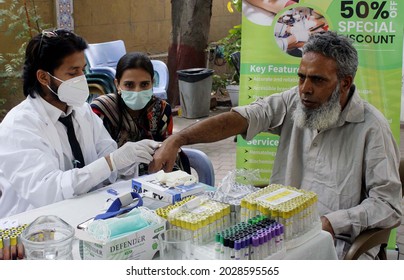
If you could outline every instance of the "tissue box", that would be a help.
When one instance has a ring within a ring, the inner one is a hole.
[[[132,189],[139,193],[145,193],[147,196],[173,204],[176,202],[181,200],[185,197],[198,194],[205,192],[206,189],[210,189],[211,187],[203,183],[198,182],[187,186],[182,185],[174,187],[170,187],[166,185],[159,182],[156,178],[156,174],[147,175],[141,176],[132,180]]]
[[[81,257],[85,260],[149,260],[153,259],[159,250],[158,239],[158,235],[166,230],[166,221],[162,219],[162,222],[135,232],[129,233],[123,236],[114,239],[104,244],[100,241],[97,241],[92,238],[83,230],[76,230],[76,236],[82,240],[83,252]]]

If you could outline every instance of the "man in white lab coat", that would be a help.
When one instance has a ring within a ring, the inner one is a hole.
[[[7,201],[8,207],[1,207],[0,218],[45,205],[85,193],[99,186],[107,179],[111,182],[116,180],[118,173],[125,172],[126,175],[134,170],[133,166],[141,162],[149,163],[158,143],[147,139],[136,143],[130,142],[118,149],[116,144],[104,127],[101,120],[92,111],[87,101],[89,91],[84,72],[86,64],[84,50],[88,47],[83,38],[67,30],[60,29],[52,31],[44,31],[33,38],[27,45],[23,75],[23,88],[26,99],[10,111],[0,125],[0,167],[2,180],[7,186],[3,186],[0,201],[3,205],[5,197],[15,197],[15,202]],[[73,128],[58,119],[66,117]]]

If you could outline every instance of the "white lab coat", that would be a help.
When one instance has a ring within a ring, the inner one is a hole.
[[[37,94],[36,98],[28,97],[9,112],[0,125],[0,170],[3,174],[3,182],[8,182],[10,186],[3,186],[3,197],[10,197],[19,206],[13,207],[9,206],[4,209],[3,205],[4,201],[0,200],[2,204],[0,208],[0,218],[69,198],[86,192],[100,185],[105,179],[109,178],[111,182],[115,180],[117,176],[116,172],[111,172],[107,162],[104,157],[117,149],[116,143],[110,136],[99,118],[92,111],[88,104],[74,110],[74,118],[76,134],[81,147],[86,166],[80,169],[66,166],[67,158],[71,157],[71,152],[65,132],[58,120],[57,111]],[[11,204],[11,200],[6,203]]]
[[[31,208],[27,209],[26,207],[23,199],[17,195],[16,191],[12,188],[10,183],[4,178],[4,174],[0,169],[0,218],[7,216],[8,213],[19,213],[30,209]]]

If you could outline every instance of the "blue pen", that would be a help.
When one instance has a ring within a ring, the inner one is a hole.
[[[110,194],[117,196],[118,194],[118,192],[114,189],[111,188],[107,189],[107,192]]]

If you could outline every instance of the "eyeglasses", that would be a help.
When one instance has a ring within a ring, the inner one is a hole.
[[[69,31],[65,29],[54,29],[52,30],[42,30],[41,34],[41,38],[38,50],[38,56],[40,55],[42,47],[43,39],[43,38],[47,38],[64,37],[68,37],[72,35],[72,32]]]
[[[58,35],[57,31],[59,30],[42,30],[41,34],[43,38],[44,37],[48,38],[57,37]]]

